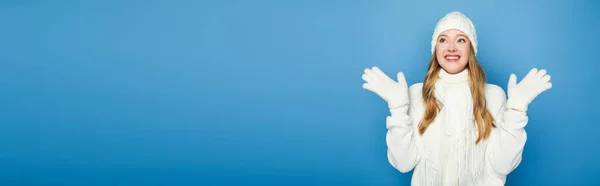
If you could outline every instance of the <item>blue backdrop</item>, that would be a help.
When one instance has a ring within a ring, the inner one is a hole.
[[[436,21],[452,10],[461,11],[471,18],[477,28],[480,45],[479,57],[491,83],[506,87],[510,73],[516,73],[520,79],[532,68],[546,68],[552,77],[553,88],[539,96],[530,107],[527,143],[522,164],[509,176],[507,185],[591,185],[600,183],[598,149],[597,94],[598,44],[600,40],[600,3],[593,1],[502,1],[492,2],[470,1],[431,1],[407,2],[382,0],[212,1],[105,0],[101,1],[81,1],[4,0],[0,5],[0,185],[28,186],[161,185],[409,185],[411,173],[401,174],[390,166],[386,157],[385,118],[389,113],[384,102],[374,94],[363,89],[361,76],[364,68],[377,65],[392,77],[399,71],[404,71],[410,84],[423,81],[430,55],[430,40]]]

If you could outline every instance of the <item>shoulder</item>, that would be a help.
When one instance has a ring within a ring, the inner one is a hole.
[[[423,112],[424,105],[422,96],[423,82],[418,82],[420,83],[416,83],[409,86],[409,90],[410,108],[409,112],[412,117],[419,117],[420,119],[420,114],[424,113]],[[420,121],[417,119],[415,119],[415,121]]]
[[[418,83],[413,84],[409,86],[409,95],[411,100],[420,100],[421,98],[423,86],[423,84],[422,82],[418,82]]]
[[[487,99],[491,100],[490,101],[494,100],[501,101],[506,99],[506,94],[505,92],[500,86],[493,84],[486,83],[484,86],[484,91]]]
[[[489,110],[494,114],[495,114],[502,108],[506,101],[506,94],[504,90],[499,86],[494,84],[490,84],[486,83],[484,87],[484,90],[486,98],[487,105]]]

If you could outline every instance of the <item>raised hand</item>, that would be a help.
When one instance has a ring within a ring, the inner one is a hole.
[[[508,86],[508,93],[507,108],[509,108],[521,111],[527,111],[529,105],[538,95],[552,87],[550,80],[550,75],[548,75],[545,69],[539,70],[533,67],[529,72],[517,85],[516,80],[515,74],[511,74],[509,79]]]
[[[388,76],[377,67],[373,67],[370,69],[368,68],[364,70],[364,74],[362,75],[362,79],[367,82],[363,84],[363,88],[375,93],[388,103],[389,108],[394,108],[405,105],[409,103],[408,86],[403,73],[401,72],[397,73],[398,82],[395,81]]]

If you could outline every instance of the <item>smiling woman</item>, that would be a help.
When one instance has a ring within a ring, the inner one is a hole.
[[[437,59],[437,61],[442,68],[451,74],[459,73],[465,69],[468,61],[476,62],[475,56],[477,55],[477,47],[478,45],[475,28],[472,22],[461,13],[457,12],[453,12],[446,15],[445,17],[438,21],[432,37],[431,50],[432,54],[432,62]],[[468,56],[474,57],[469,60]]]
[[[536,96],[551,88],[550,77],[545,70],[532,69],[518,85],[514,73],[508,80],[508,100],[503,89],[496,85],[487,83],[484,71],[476,59],[478,45],[475,28],[470,20],[460,12],[450,12],[437,23],[432,39],[432,56],[424,82],[408,86],[403,73],[399,72],[397,82],[393,80],[377,67],[366,69],[362,77],[366,82],[362,87],[375,93],[387,101],[391,115],[387,117],[386,124],[388,130],[386,136],[388,162],[399,171],[405,173],[414,169],[411,185],[484,185],[489,186],[504,185],[508,174],[515,170],[521,162],[522,154],[527,137],[524,127],[528,124],[527,108]]]

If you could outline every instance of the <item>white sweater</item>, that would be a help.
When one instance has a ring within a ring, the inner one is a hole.
[[[490,84],[484,86],[488,109],[493,116],[497,127],[493,129],[488,139],[476,145],[474,143],[477,136],[473,119],[471,94],[469,89],[468,70],[453,75],[441,70],[438,81],[435,86],[435,97],[444,105],[434,121],[422,136],[418,132],[418,124],[424,113],[424,106],[421,94],[423,83],[412,84],[409,89],[410,104],[399,108],[392,108],[386,122],[388,131],[386,135],[388,150],[388,159],[391,165],[401,172],[405,173],[414,169],[411,186],[449,185],[496,186],[505,184],[507,175],[519,165],[527,136],[524,128],[528,121],[527,113],[505,108],[506,95],[502,88],[496,85]],[[475,180],[474,184],[469,184],[468,180]]]

